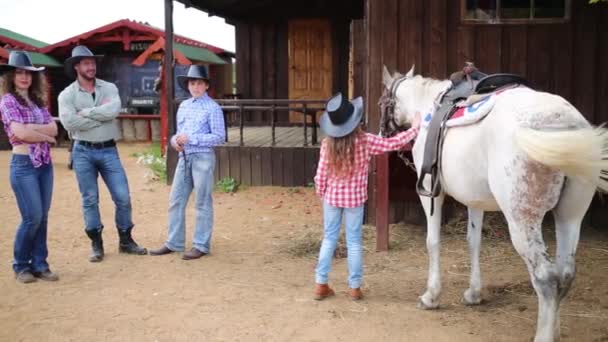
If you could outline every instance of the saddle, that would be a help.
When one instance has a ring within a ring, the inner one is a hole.
[[[504,73],[488,75],[478,70],[472,62],[467,62],[463,70],[452,74],[450,78],[452,85],[444,94],[440,95],[437,107],[429,123],[425,145],[423,161],[417,183],[416,188],[419,195],[433,198],[438,196],[441,191],[441,185],[438,177],[441,171],[441,156],[444,136],[447,130],[445,124],[455,112],[457,108],[456,104],[467,99],[472,95],[488,94],[506,86],[523,85],[529,86],[527,82],[523,77],[517,75]],[[428,175],[431,179],[430,189],[424,188],[424,182]],[[431,214],[433,214],[433,203],[432,201]],[[486,96],[479,96],[480,100]]]

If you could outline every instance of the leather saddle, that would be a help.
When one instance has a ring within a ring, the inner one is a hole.
[[[518,75],[503,73],[487,75],[476,69],[473,63],[467,62],[462,70],[451,75],[452,86],[443,95],[439,101],[439,105],[429,123],[425,145],[423,161],[421,168],[421,172],[418,178],[416,189],[419,195],[433,198],[438,196],[441,192],[441,185],[439,180],[439,176],[441,172],[441,156],[443,144],[443,139],[447,130],[445,124],[456,110],[456,104],[472,95],[479,94],[488,94],[506,86],[521,85],[528,86],[528,82],[522,77]],[[431,178],[431,185],[429,189],[424,188],[424,180],[430,176]],[[432,201],[431,212],[431,216],[433,213],[433,203]]]

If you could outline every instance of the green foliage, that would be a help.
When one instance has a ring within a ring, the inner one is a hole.
[[[589,3],[592,4],[598,3],[601,2],[608,2],[608,0],[589,0]]]
[[[238,182],[233,178],[229,177],[225,177],[217,182],[216,185],[217,190],[218,190],[225,193],[233,193],[237,191],[239,186]]]
[[[135,153],[131,156],[138,157],[137,163],[144,165],[150,169],[153,173],[157,180],[165,182],[167,178],[166,159],[161,156],[160,144],[156,143],[150,146],[146,151],[139,153]]]

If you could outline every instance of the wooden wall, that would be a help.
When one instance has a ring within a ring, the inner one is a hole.
[[[279,20],[271,22],[235,22],[236,42],[236,75],[237,93],[241,94],[242,98],[255,99],[289,99],[288,66],[288,20]],[[331,19],[332,28],[333,74],[333,92],[342,91],[346,92],[348,85],[348,62],[350,21],[342,19]],[[247,125],[270,125],[270,112],[251,112],[247,121]],[[289,123],[289,116],[287,112],[277,113],[277,120],[284,124]]]
[[[608,121],[608,13],[608,4],[589,6],[585,0],[572,0],[572,18],[570,22],[561,24],[513,25],[475,25],[462,23],[460,19],[460,1],[454,0],[389,0],[377,1],[367,0],[365,6],[366,28],[363,32],[367,47],[365,75],[356,77],[366,77],[366,108],[369,118],[369,129],[377,133],[380,117],[377,102],[382,90],[382,66],[386,65],[391,71],[396,70],[404,73],[415,63],[417,73],[427,76],[444,79],[452,72],[458,70],[466,60],[473,60],[480,70],[488,73],[509,72],[523,74],[538,89],[559,94],[571,101],[590,121],[596,124]],[[391,192],[400,192],[400,196],[390,195],[394,199],[393,206],[409,197],[414,188],[394,187],[395,179],[391,178]],[[370,188],[368,218],[375,223],[375,189]],[[395,215],[397,219],[409,210],[399,203],[402,212]],[[374,172],[369,184],[374,184]],[[418,205],[417,201],[410,205]]]
[[[282,147],[258,147],[218,146],[216,150],[216,157],[215,180],[231,177],[237,180],[240,184],[256,186],[283,186],[287,187],[300,186],[307,186],[313,182],[319,156],[319,147],[298,147],[294,148]]]

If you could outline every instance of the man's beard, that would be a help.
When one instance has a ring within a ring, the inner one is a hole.
[[[90,81],[95,80],[96,72],[93,72],[93,76],[90,77],[86,74],[88,73],[80,73],[79,71],[78,76],[88,81]]]

